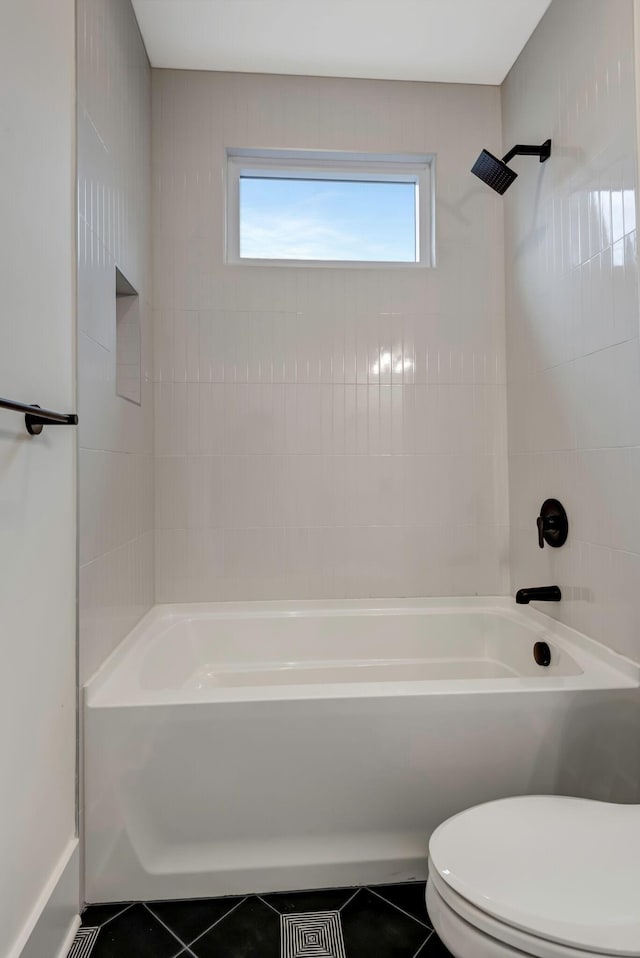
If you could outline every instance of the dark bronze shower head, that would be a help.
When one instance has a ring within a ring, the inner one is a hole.
[[[517,173],[512,170],[507,164],[515,155],[538,155],[541,163],[546,161],[551,153],[551,140],[549,139],[540,146],[522,145],[517,145],[508,152],[501,160],[486,150],[482,150],[471,171],[490,187],[500,194],[504,193],[517,177]]]
[[[483,149],[480,155],[472,168],[471,172],[477,176],[485,183],[500,194],[503,194],[517,177],[517,173],[512,170],[502,161],[486,150]]]

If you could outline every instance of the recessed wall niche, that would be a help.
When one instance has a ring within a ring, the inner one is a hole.
[[[138,293],[120,270],[116,266],[115,273],[116,315],[116,395],[140,405],[141,401],[141,349],[140,326],[140,309]]]

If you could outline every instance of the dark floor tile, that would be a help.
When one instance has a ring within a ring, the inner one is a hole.
[[[209,899],[202,899],[148,902],[147,906],[151,911],[187,945],[201,935],[243,900],[243,896]]]
[[[81,922],[82,926],[94,927],[102,925],[123,912],[125,909],[129,908],[131,903],[123,902],[125,903],[89,905],[83,912],[81,918]]]
[[[444,945],[434,931],[416,957],[417,958],[454,958],[449,951]]]
[[[353,896],[357,889],[353,888],[334,889],[311,891],[275,893],[259,896],[265,901],[282,914],[311,912],[316,911],[330,911],[339,910]]]
[[[100,928],[96,943],[91,953],[91,958],[173,958],[183,950],[183,945],[141,904],[135,904]]]
[[[372,890],[396,906],[430,927],[431,925],[426,906],[425,895],[426,881],[421,881],[375,886],[371,886]]]
[[[374,955],[378,958],[413,958],[420,947],[431,933],[427,928],[368,890],[363,888],[341,911],[341,916],[346,952],[349,958],[369,958]]]
[[[226,955],[230,958],[280,958],[280,918],[267,904],[256,897],[250,897],[198,939],[190,945],[190,950],[199,958],[221,958]]]

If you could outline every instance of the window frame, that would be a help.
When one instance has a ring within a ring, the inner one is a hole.
[[[225,169],[226,189],[225,242],[225,262],[230,265],[350,268],[422,268],[435,266],[435,154],[385,154],[332,151],[257,149],[237,149],[227,148]],[[414,183],[417,187],[416,218],[416,247],[419,257],[414,261],[397,261],[258,258],[240,257],[240,180],[243,175],[268,178],[335,180],[362,182],[391,182]]]

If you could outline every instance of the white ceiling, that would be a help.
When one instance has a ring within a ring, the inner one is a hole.
[[[549,5],[550,0],[132,0],[153,67],[170,68],[490,84],[500,84]]]

